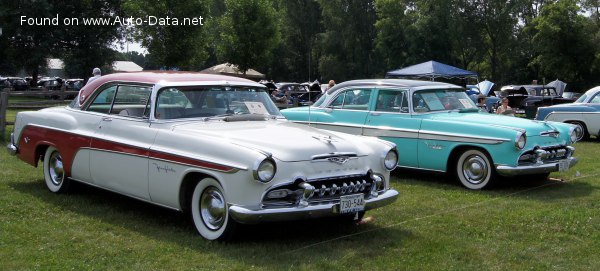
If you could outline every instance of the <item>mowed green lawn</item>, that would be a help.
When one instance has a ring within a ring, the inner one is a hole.
[[[185,215],[94,188],[78,185],[73,193],[57,195],[47,191],[40,168],[34,168],[9,155],[4,150],[0,151],[0,270],[311,270],[600,270],[600,260],[600,142],[591,141],[575,144],[580,163],[568,172],[550,175],[556,179],[543,182],[528,182],[525,176],[488,191],[469,191],[443,176],[414,171],[395,171],[391,185],[402,193],[398,201],[389,206],[366,213],[375,220],[364,225],[340,224],[333,220],[306,221],[257,225],[244,228],[238,241],[231,243],[207,242],[199,236]]]

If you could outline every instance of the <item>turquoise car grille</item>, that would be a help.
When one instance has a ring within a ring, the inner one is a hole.
[[[565,146],[554,146],[550,147],[538,148],[528,151],[522,154],[519,158],[519,165],[529,165],[539,163],[544,163],[556,161],[567,158],[569,151]]]

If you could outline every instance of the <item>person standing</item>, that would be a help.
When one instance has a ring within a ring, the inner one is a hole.
[[[336,85],[334,84],[336,84],[334,80],[329,80],[328,85],[326,89],[326,91],[330,89]]]
[[[503,114],[508,115],[512,114],[512,109],[509,105],[508,106],[509,102],[508,98],[504,97],[506,98],[502,98],[502,102],[500,106],[496,109],[496,114]]]
[[[97,67],[93,69],[93,77],[90,77],[87,82],[86,85],[95,80],[101,77],[101,72],[100,68],[97,68]]]
[[[480,111],[489,113],[489,109],[488,109],[486,101],[487,101],[487,97],[484,95],[483,94],[479,94],[477,98],[477,106],[480,110]]]

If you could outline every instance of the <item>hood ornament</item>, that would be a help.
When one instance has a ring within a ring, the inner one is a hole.
[[[330,136],[322,135],[313,135],[315,136],[311,136],[315,139],[326,142],[326,143],[331,144],[332,142],[336,142],[338,141],[334,139]]]

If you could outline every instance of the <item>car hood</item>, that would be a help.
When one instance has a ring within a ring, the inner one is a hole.
[[[354,153],[358,156],[368,155],[365,146],[332,133],[307,126],[279,120],[269,120],[267,121],[254,121],[234,122],[212,121],[177,124],[172,127],[174,132],[190,134],[204,138],[211,137],[215,140],[224,140],[237,145],[270,153],[277,159],[288,162],[311,160],[314,155],[335,153],[333,152]]]
[[[556,130],[556,128],[549,123],[541,121],[537,121],[516,117],[483,113],[466,113],[450,112],[452,113],[436,114],[432,114],[429,119],[448,122],[467,123],[472,124],[476,123],[485,126],[491,126],[504,127],[517,130],[521,130],[525,129],[528,135],[538,135],[542,132],[545,132],[551,130]]]

